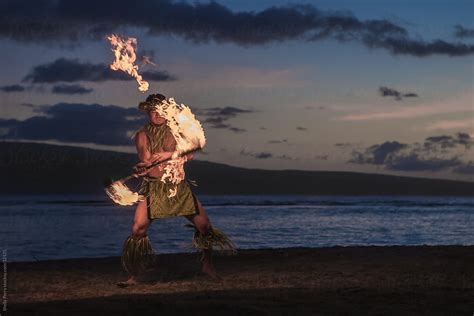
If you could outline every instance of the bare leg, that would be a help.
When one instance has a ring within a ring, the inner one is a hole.
[[[200,202],[198,200],[198,214],[190,215],[185,217],[191,222],[192,222],[199,231],[201,233],[205,235],[210,232],[212,226],[210,220]],[[212,257],[212,248],[209,249],[202,249],[203,255],[203,259],[202,272],[208,275],[213,278],[218,279],[222,278],[216,273]]]
[[[146,235],[148,229],[150,224],[150,220],[148,219],[147,208],[147,204],[145,200],[138,203],[135,213],[133,226],[132,227],[132,235],[136,237],[142,237]],[[123,287],[136,284],[138,275],[131,275],[127,281],[117,283],[117,285]]]

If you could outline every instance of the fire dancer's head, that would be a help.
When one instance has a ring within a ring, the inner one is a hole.
[[[166,100],[165,96],[161,94],[150,94],[144,102],[140,102],[138,108],[142,111],[147,112],[151,123],[158,125],[160,125],[166,122],[166,119],[163,117],[158,113],[157,108],[158,107]]]

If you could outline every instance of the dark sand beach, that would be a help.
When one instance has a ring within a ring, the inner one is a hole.
[[[237,256],[215,256],[216,265],[223,281],[214,281],[200,274],[197,253],[169,254],[157,255],[155,268],[148,273],[142,284],[129,288],[117,288],[116,282],[125,278],[118,257],[8,263],[7,315],[178,315],[182,314],[207,315],[443,315],[472,315],[474,311],[474,246],[392,246],[386,247],[371,246],[365,247],[297,248],[286,249],[240,250]]]

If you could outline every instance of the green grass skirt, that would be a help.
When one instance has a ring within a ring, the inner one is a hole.
[[[151,243],[148,236],[139,237],[131,235],[125,241],[123,246],[123,250],[122,254],[121,261],[122,266],[125,271],[132,275],[137,275],[142,272],[151,267],[153,263],[155,252],[152,247]]]
[[[188,183],[186,180],[181,181],[177,186],[177,193],[174,197],[168,198],[169,190],[174,188],[174,185],[168,182],[164,183],[158,178],[148,177],[144,177],[139,193],[145,196],[147,201],[147,206],[148,218],[152,220],[160,218],[164,218],[178,216],[183,216],[197,214],[198,212],[197,198],[192,192]]]

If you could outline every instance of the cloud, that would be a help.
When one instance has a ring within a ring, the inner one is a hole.
[[[149,36],[171,35],[178,36],[194,43],[207,43],[211,41],[219,43],[233,43],[243,46],[262,45],[267,43],[299,40],[304,41],[318,41],[326,39],[333,39],[341,42],[356,41],[370,48],[384,49],[395,55],[402,54],[423,57],[435,54],[451,56],[464,56],[474,53],[474,45],[459,43],[452,43],[437,39],[429,42],[412,38],[404,27],[385,19],[377,19],[361,20],[346,11],[322,11],[311,5],[297,5],[273,6],[260,11],[242,11],[236,12],[217,2],[197,3],[176,2],[169,0],[159,0],[140,1],[133,4],[124,0],[84,1],[50,0],[34,1],[24,0],[6,0],[1,3],[2,21],[0,28],[0,36],[20,41],[43,43],[54,41],[76,43],[85,40],[103,40],[105,35],[128,27],[144,29]],[[114,10],[114,8],[126,8],[126,10]]]
[[[472,29],[466,28],[460,25],[457,25],[454,27],[455,29],[454,35],[459,38],[465,38],[474,37],[474,29]]]
[[[460,174],[474,175],[474,161],[471,161],[461,164],[455,168],[454,167],[453,172]]]
[[[23,120],[0,120],[0,128],[4,128],[8,131],[1,136],[6,139],[45,140],[53,140],[72,143],[91,143],[103,145],[134,145],[127,133],[131,131],[136,131],[138,128],[146,123],[146,118],[135,120],[129,120],[128,117],[134,117],[140,115],[139,111],[134,108],[123,108],[118,106],[110,105],[70,103],[59,103],[54,105],[37,107],[35,109],[40,115]]]
[[[233,132],[237,133],[241,133],[247,130],[239,128],[231,125],[227,123],[228,120],[242,114],[250,113],[254,113],[256,111],[233,107],[214,107],[212,108],[208,108],[197,110],[196,114],[206,117],[202,123],[209,123],[211,128],[222,129],[227,129]]]
[[[408,145],[400,143],[396,141],[388,141],[378,145],[378,144],[371,146],[367,148],[364,154],[356,151],[353,152],[353,157],[350,162],[352,162],[361,164],[366,163],[379,165],[384,164],[386,159],[391,155],[402,149],[407,147]]]
[[[231,131],[235,133],[242,133],[246,131],[247,130],[243,129],[229,125],[230,124],[217,123],[219,124],[213,124],[212,123],[211,128],[220,129],[226,129]]]
[[[274,157],[278,159],[289,160],[295,160],[296,158],[291,157],[287,155],[283,154],[283,155],[276,156]]]
[[[372,35],[363,40],[367,46],[377,48],[384,48],[390,51],[394,55],[410,55],[418,57],[427,57],[435,54],[440,55],[446,55],[451,57],[460,56],[466,56],[474,53],[474,45],[459,43],[451,43],[438,39],[431,42],[426,42],[422,40],[416,40],[405,37],[385,37],[377,38],[372,36]]]
[[[389,162],[388,160],[387,168],[392,170],[409,171],[439,171],[458,166],[463,163],[456,157],[446,159],[440,158],[424,158],[414,153],[404,156],[394,156]]]
[[[386,87],[383,86],[379,87],[379,92],[381,96],[386,97],[394,97],[395,100],[400,101],[405,97],[418,97],[418,95],[414,93],[411,92],[407,93],[402,93],[394,89],[393,89]]]
[[[431,123],[424,127],[423,129],[428,131],[435,130],[447,130],[451,129],[470,128],[474,128],[474,118],[464,118],[466,119],[452,120],[443,120]]]
[[[305,106],[304,109],[307,110],[316,110],[314,109],[323,110],[328,108],[325,106],[320,106],[316,107],[311,105],[307,106]]]
[[[376,144],[369,147],[364,150],[352,150],[351,157],[347,162],[357,164],[370,164],[377,165],[389,170],[408,171],[438,171],[451,169],[451,171],[459,173],[463,170],[468,170],[469,166],[460,157],[465,153],[474,145],[474,140],[468,133],[458,133],[454,135],[446,135],[432,136],[425,138],[423,143],[406,144],[395,141],[387,141],[381,144]]]
[[[70,85],[62,84],[60,85],[56,85],[52,87],[52,93],[59,94],[66,94],[70,95],[75,94],[86,94],[90,93],[94,90],[90,88],[86,88],[80,85]]]
[[[224,127],[236,133],[241,133],[246,131],[247,130],[243,129],[237,127],[229,126]]]
[[[295,160],[295,158],[289,156],[284,154],[280,155],[274,155],[273,153],[267,152],[258,152],[250,150],[244,149],[240,150],[240,155],[252,157],[258,159],[268,159],[272,158],[286,160]]]
[[[273,156],[273,154],[268,152],[254,152],[243,149],[240,151],[240,155],[253,157],[257,159],[265,159],[272,158]]]
[[[77,59],[73,59],[59,58],[52,62],[36,66],[23,78],[23,82],[40,83],[73,82],[81,81],[100,82],[111,80],[119,80],[124,81],[133,80],[133,78],[121,71],[114,71],[104,64],[96,64],[85,62],[81,62]],[[143,77],[145,80],[156,81],[166,81],[175,80],[176,78],[170,75],[165,71],[153,72],[142,72]]]
[[[157,66],[155,62],[154,63],[155,57],[155,52],[154,50],[150,50],[142,49],[137,52],[137,56],[138,66],[141,67],[145,65]]]
[[[209,116],[218,117],[222,117],[231,118],[243,113],[251,113],[255,112],[255,111],[233,107],[215,107],[213,108],[207,108],[203,110],[203,114]]]
[[[26,89],[24,86],[16,84],[12,85],[2,86],[0,88],[0,91],[8,93],[17,92],[22,92],[26,90]]]
[[[327,155],[316,155],[314,158],[318,160],[328,160],[329,155],[325,154]]]
[[[466,112],[467,113],[472,113],[472,92],[466,93],[450,97],[450,99],[437,101],[432,103],[427,103],[410,107],[403,107],[388,111],[380,111],[378,105],[368,107],[365,113],[348,114],[336,118],[333,120],[342,121],[364,121],[379,120],[402,119],[410,119],[418,117],[422,117],[439,114],[454,113]]]
[[[288,143],[287,139],[282,139],[284,140],[271,140],[267,142],[270,144],[279,144]]]
[[[352,143],[346,142],[344,143],[335,143],[334,146],[337,147],[345,148],[353,146],[352,145]]]
[[[469,134],[465,133],[456,133],[455,136],[447,135],[433,136],[425,138],[424,147],[426,148],[433,149],[437,147],[441,147],[442,149],[447,148],[453,148],[458,146],[462,146],[466,149],[470,149],[474,144],[474,140]]]

